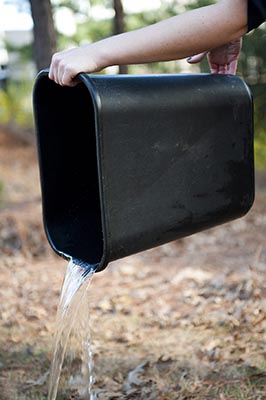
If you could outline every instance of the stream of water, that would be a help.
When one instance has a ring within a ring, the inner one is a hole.
[[[69,385],[78,392],[79,398],[91,400],[97,400],[96,394],[93,391],[94,376],[93,371],[93,356],[91,344],[89,312],[89,301],[88,290],[94,274],[94,267],[88,267],[85,268],[75,264],[71,259],[68,264],[62,289],[57,314],[56,331],[55,336],[53,356],[50,372],[48,400],[56,400],[60,377],[67,346],[71,337],[77,348],[80,354],[81,364],[79,371],[75,371],[75,376],[70,376]]]

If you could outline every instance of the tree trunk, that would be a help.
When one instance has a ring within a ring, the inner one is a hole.
[[[52,13],[52,9],[50,0],[29,0],[31,7],[31,12],[34,25],[33,31],[34,33],[34,56],[37,69],[38,70],[49,67],[51,60],[52,55],[56,49],[56,33]]]
[[[119,34],[125,32],[125,27],[124,12],[123,7],[122,0],[113,0],[114,9],[115,13],[114,22],[114,34]],[[120,65],[119,68],[119,73],[122,74],[127,74],[128,72],[128,67],[125,65]]]

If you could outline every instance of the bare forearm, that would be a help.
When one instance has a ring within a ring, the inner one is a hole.
[[[242,36],[247,30],[247,0],[222,0],[214,5],[197,9],[144,28],[109,38],[94,44],[95,48],[99,56],[98,65],[100,70],[108,65],[125,64],[131,64],[181,59],[200,52],[212,49]]]
[[[213,5],[197,9],[174,17],[150,26],[134,31],[111,37],[89,45],[65,51],[54,55],[51,63],[49,77],[59,84],[71,86],[75,84],[74,78],[80,72],[95,72],[112,65],[132,64],[181,59],[201,52],[211,50],[236,39],[243,35],[247,30],[247,0],[221,0]]]

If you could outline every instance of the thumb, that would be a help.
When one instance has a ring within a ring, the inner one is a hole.
[[[204,52],[190,57],[188,59],[187,57],[187,62],[191,64],[194,64],[200,62],[204,59],[207,54],[208,53]]]

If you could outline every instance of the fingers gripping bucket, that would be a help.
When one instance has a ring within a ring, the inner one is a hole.
[[[37,77],[34,90],[34,107],[40,164],[44,224],[48,239],[54,250],[61,255],[74,258],[76,262],[96,265],[98,271],[104,269],[108,262],[200,231],[242,216],[250,209],[254,198],[253,139],[253,112],[251,95],[245,83],[237,77],[213,75],[95,76],[80,75],[80,84],[73,88],[60,86],[49,80],[47,71],[42,71]]]

